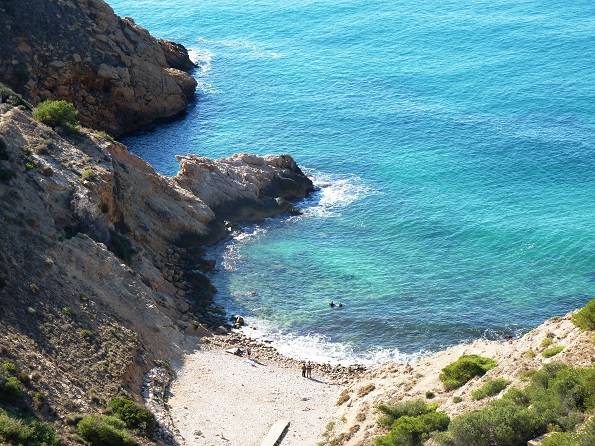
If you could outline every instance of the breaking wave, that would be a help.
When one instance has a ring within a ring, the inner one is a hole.
[[[324,217],[336,217],[341,215],[341,211],[353,203],[378,191],[373,188],[364,182],[360,177],[355,175],[339,176],[335,176],[312,170],[306,172],[318,189],[313,195],[302,202],[298,206],[305,216]]]
[[[240,331],[248,337],[262,341],[272,346],[284,356],[299,360],[306,360],[334,365],[371,365],[388,362],[403,362],[410,361],[419,356],[421,353],[411,354],[403,354],[397,349],[374,349],[363,352],[357,352],[350,346],[344,343],[333,342],[324,336],[316,334],[298,335],[280,329],[271,323],[257,318],[247,317],[248,326],[244,327]]]

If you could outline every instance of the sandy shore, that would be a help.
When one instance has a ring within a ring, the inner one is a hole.
[[[318,444],[327,423],[335,412],[337,399],[343,387],[333,376],[314,372],[312,380],[302,377],[298,364],[292,361],[272,360],[257,349],[252,354],[263,365],[254,365],[245,358],[226,353],[224,344],[204,344],[200,349],[186,357],[183,365],[171,387],[171,395],[169,399],[170,412],[176,426],[188,445],[258,445],[273,424],[280,419],[287,419],[291,424],[282,444],[286,446],[304,446]]]
[[[333,367],[322,364],[315,365],[313,380],[302,378],[299,362],[283,357],[271,347],[236,334],[203,338],[200,350],[188,355],[171,387],[170,412],[175,427],[189,445],[258,445],[275,421],[286,418],[291,424],[282,446],[312,446],[318,444],[326,429],[326,439],[342,445],[373,444],[373,438],[382,432],[377,423],[377,405],[419,398],[432,400],[451,416],[479,408],[491,399],[476,401],[471,397],[472,391],[482,385],[487,379],[503,377],[511,381],[511,386],[523,386],[523,372],[553,361],[561,361],[583,366],[591,364],[593,349],[590,333],[581,331],[572,323],[570,315],[552,318],[520,338],[501,341],[477,340],[471,343],[457,345],[428,356],[421,357],[409,364],[386,363],[367,369],[356,367]],[[439,380],[440,370],[464,354],[478,354],[495,359],[498,365],[484,376],[473,379],[459,389],[447,391]],[[253,354],[263,365],[251,365],[245,358],[226,353],[225,349],[230,347],[251,348]],[[542,354],[546,337],[554,344],[564,346],[564,350],[553,358],[547,358]]]

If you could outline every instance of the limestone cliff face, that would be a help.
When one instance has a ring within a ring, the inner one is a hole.
[[[47,98],[65,98],[74,103],[79,111],[82,124],[89,127],[106,130],[116,136],[133,131],[158,119],[171,117],[183,111],[195,93],[196,81],[184,71],[193,67],[185,47],[174,43],[156,39],[131,19],[118,17],[103,0],[27,0],[0,2],[0,79],[35,104]]]
[[[0,103],[0,318],[0,358],[9,357],[39,377],[34,385],[47,396],[47,404],[60,417],[70,412],[96,410],[123,388],[137,394],[142,373],[158,359],[176,359],[192,344],[193,336],[208,334],[208,326],[222,321],[211,309],[212,288],[204,274],[213,266],[201,258],[203,247],[225,234],[223,219],[244,218],[250,206],[269,215],[288,210],[287,200],[305,195],[313,186],[290,157],[241,155],[218,161],[182,156],[181,170],[175,178],[161,176],[147,163],[128,152],[125,146],[86,128],[77,133],[57,131],[35,121],[26,107]],[[238,206],[239,213],[229,212],[231,202]]]

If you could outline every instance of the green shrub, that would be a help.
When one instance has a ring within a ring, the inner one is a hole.
[[[17,375],[20,375],[18,368],[14,362],[10,360],[4,360],[0,362],[0,400],[11,402],[16,401],[22,397],[23,393],[22,384]]]
[[[74,128],[78,123],[78,112],[73,104],[64,100],[46,100],[33,109],[33,117],[37,120],[49,126],[54,127],[60,126]]]
[[[35,160],[31,159],[27,159],[25,162],[25,166],[26,170],[31,170],[37,167],[37,163]]]
[[[583,368],[573,368],[557,362],[545,366],[532,375],[530,384],[524,389],[511,389],[499,400],[492,401],[482,409],[467,413],[453,419],[449,425],[448,433],[440,439],[445,444],[456,446],[512,446],[525,445],[527,441],[540,436],[549,430],[572,431],[582,420],[585,413],[589,413],[595,406],[595,367]]]
[[[435,397],[435,393],[431,391],[426,391],[425,395],[426,399],[433,399]]]
[[[150,432],[156,427],[156,421],[154,415],[145,407],[137,403],[130,399],[123,397],[118,397],[111,400],[108,406],[109,410],[116,416],[124,422],[127,427],[139,429],[144,432]]]
[[[21,398],[23,394],[23,389],[21,383],[16,376],[8,376],[0,374],[0,400],[8,401],[10,402],[15,401]]]
[[[540,445],[543,446],[591,446],[595,444],[595,417],[592,417],[586,424],[579,428],[578,427],[576,432],[556,432],[547,436]]]
[[[45,395],[41,392],[37,391],[32,393],[32,402],[34,406],[38,408],[42,406],[45,401]]]
[[[66,306],[64,307],[63,307],[61,311],[63,315],[71,317],[74,313],[71,307]]]
[[[485,382],[481,387],[477,389],[472,392],[472,400],[480,400],[487,397],[497,395],[509,385],[511,381],[501,378],[495,379],[490,379]]]
[[[80,435],[93,446],[132,446],[137,444],[125,429],[125,423],[121,420],[115,417],[102,415],[90,415],[82,418],[77,424],[77,430]]]
[[[482,376],[489,370],[496,366],[497,363],[493,359],[484,357],[477,355],[463,355],[456,361],[443,368],[439,377],[444,384],[447,390],[455,389],[460,387],[476,376]]]
[[[453,397],[453,401],[456,405],[457,404],[463,401],[463,398],[459,396],[455,396]]]
[[[93,169],[89,167],[83,168],[80,174],[82,180],[90,180],[94,178],[95,174]]]
[[[498,400],[491,403],[488,408],[464,414],[452,420],[448,430],[454,446],[516,446],[524,444],[529,440],[538,436],[545,431],[547,424],[544,420],[540,420],[538,416],[531,410],[507,400]]]
[[[575,325],[584,330],[590,331],[595,330],[595,299],[591,299],[583,308],[573,315],[572,319]]]
[[[57,446],[59,443],[59,438],[54,429],[49,424],[34,420],[21,419],[11,416],[6,412],[0,409],[0,444],[6,442],[10,444],[28,446]]]
[[[3,372],[10,375],[16,375],[18,371],[18,368],[13,360],[3,360],[0,364],[0,366]]]
[[[420,400],[414,400],[394,406],[381,406],[379,409],[385,413],[382,423],[392,420],[390,424],[391,429],[387,434],[376,439],[376,444],[380,446],[421,446],[425,440],[429,439],[429,434],[433,432],[446,430],[450,421],[449,417],[444,413],[440,412],[436,412],[436,405],[429,405]]]
[[[3,84],[1,82],[0,85],[0,103],[8,101],[9,97],[14,94],[14,92]]]
[[[394,422],[397,419],[404,416],[417,416],[434,411],[435,411],[437,406],[433,404],[428,404],[419,398],[415,400],[411,400],[395,405],[380,405],[378,408],[383,415],[379,420],[379,424],[386,426],[391,426]]]
[[[578,437],[576,433],[559,432],[555,432],[549,435],[541,442],[541,446],[580,446],[580,443],[578,441]]]
[[[542,352],[542,354],[545,358],[549,358],[554,356],[563,351],[565,347],[561,345],[556,345],[558,346],[553,346],[548,348]]]
[[[541,345],[542,348],[546,348],[552,345],[553,343],[553,342],[552,338],[548,337],[547,337],[545,338],[544,338],[541,344]]]
[[[99,130],[95,132],[98,136],[113,142],[115,141],[112,135],[111,135],[107,132],[103,130]]]

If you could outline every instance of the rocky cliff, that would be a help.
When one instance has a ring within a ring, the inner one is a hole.
[[[261,157],[243,154],[216,161],[190,156],[181,157],[181,170],[173,179],[159,175],[146,162],[128,152],[125,146],[102,134],[83,128],[77,131],[53,129],[34,120],[26,104],[18,106],[0,102],[0,307],[0,358],[15,361],[26,373],[35,377],[30,390],[43,395],[43,404],[34,410],[43,418],[66,421],[68,413],[98,411],[117,392],[139,395],[142,373],[163,359],[177,359],[195,336],[208,334],[208,327],[222,323],[210,301],[213,290],[205,275],[213,264],[201,258],[204,246],[226,235],[226,222],[292,210],[289,200],[302,197],[312,190],[312,184],[288,155]]]
[[[26,0],[26,1],[0,1],[0,79],[35,104],[45,99],[64,98],[74,103],[79,111],[82,124],[88,127],[105,130],[116,136],[133,131],[158,119],[171,117],[184,111],[194,94],[196,82],[186,71],[194,67],[185,48],[178,44],[156,39],[131,19],[118,17],[103,0]]]

